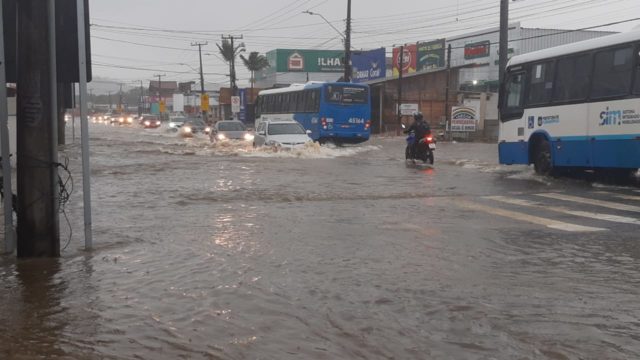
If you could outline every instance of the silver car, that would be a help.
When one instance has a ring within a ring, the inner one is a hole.
[[[254,135],[250,133],[242,122],[235,120],[229,120],[225,121],[219,121],[214,125],[210,134],[210,138],[211,142],[215,142],[229,140],[238,140],[247,142],[252,143],[254,139]]]

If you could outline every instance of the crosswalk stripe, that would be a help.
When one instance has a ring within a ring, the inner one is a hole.
[[[586,198],[556,193],[544,193],[540,194],[534,194],[537,196],[543,197],[551,199],[561,200],[603,207],[617,210],[635,212],[640,212],[640,207],[638,206],[629,205],[606,201]]]
[[[601,213],[573,210],[562,207],[554,206],[549,206],[541,203],[533,202],[522,199],[510,198],[502,196],[489,196],[485,199],[488,199],[514,205],[529,207],[558,212],[570,215],[588,218],[599,220],[629,224],[640,225],[640,219],[636,219],[634,218]]]
[[[501,209],[483,205],[469,201],[458,199],[454,203],[467,209],[474,210],[500,216],[512,219],[544,226],[558,230],[570,232],[590,232],[605,231],[608,229],[578,225],[559,221],[535,216],[508,210]]]
[[[598,191],[597,194],[606,195],[621,199],[628,200],[640,201],[640,195],[630,195],[620,194],[602,191]]]

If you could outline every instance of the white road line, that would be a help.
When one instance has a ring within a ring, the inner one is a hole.
[[[606,201],[586,198],[574,196],[555,193],[544,193],[540,194],[536,194],[536,196],[559,200],[574,202],[584,204],[598,206],[618,210],[634,212],[640,212],[640,206],[635,206]]]
[[[523,199],[518,199],[501,196],[489,196],[485,199],[488,199],[514,205],[534,208],[562,213],[575,216],[588,218],[605,221],[629,224],[640,225],[640,219],[633,218],[601,213],[573,210],[562,207],[550,206],[540,203],[528,201]]]
[[[535,216],[504,209],[495,208],[460,199],[457,199],[454,203],[467,209],[483,212],[508,218],[525,222],[533,223],[539,225],[558,230],[570,232],[590,232],[605,231],[608,229],[593,227],[583,226],[559,221]]]
[[[640,195],[628,195],[613,193],[612,192],[598,191],[597,194],[605,195],[610,196],[621,199],[628,200],[640,201]]]

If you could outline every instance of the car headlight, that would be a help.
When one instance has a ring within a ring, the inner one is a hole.
[[[133,122],[133,118],[132,117],[128,117],[127,120],[128,123],[132,123]]]
[[[159,126],[161,125],[161,122],[160,121],[156,121],[156,125]]]
[[[219,140],[225,140],[226,138],[227,137],[223,134],[218,134],[217,137]]]
[[[248,141],[252,141],[254,140],[255,136],[251,134],[245,134],[244,137],[245,140]]]
[[[206,127],[204,130],[204,132],[208,133],[211,132],[211,127]]]
[[[151,122],[150,124],[150,120],[149,122],[148,120],[144,122],[145,127],[146,126],[150,126]]]
[[[121,123],[125,122],[124,121],[124,118],[119,118],[118,122],[119,121]]]
[[[191,133],[192,132],[192,128],[188,126],[184,126],[186,127],[183,127],[183,131],[187,133]]]

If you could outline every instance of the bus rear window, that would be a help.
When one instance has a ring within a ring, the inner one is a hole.
[[[344,85],[332,85],[326,87],[326,101],[331,103],[354,104],[364,104],[368,103],[369,99],[368,89],[364,87],[359,87]]]

